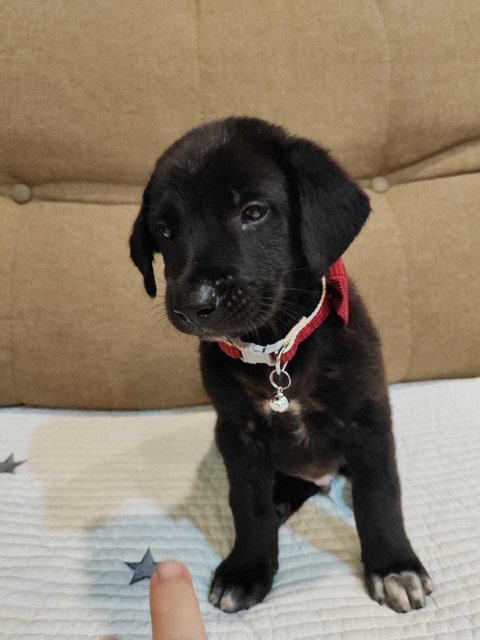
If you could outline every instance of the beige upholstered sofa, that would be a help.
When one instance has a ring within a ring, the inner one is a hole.
[[[206,402],[199,378],[195,342],[169,332],[129,261],[127,241],[142,189],[157,156],[178,136],[197,123],[231,114],[254,114],[322,142],[369,191],[374,215],[346,257],[347,266],[365,296],[382,334],[389,381],[468,376],[480,373],[478,329],[479,307],[480,125],[480,4],[472,0],[378,0],[282,0],[225,2],[217,0],[167,2],[156,0],[51,1],[1,0],[0,13],[0,403],[82,408],[154,408]]]
[[[130,586],[131,572],[125,562],[139,562],[149,547],[157,561],[176,556],[189,566],[210,640],[471,640],[480,639],[480,464],[480,369],[480,1],[471,0],[0,0],[0,405],[38,405],[0,408],[0,473],[0,491],[0,638],[11,640],[151,640],[146,581]],[[229,616],[207,602],[212,571],[230,549],[234,535],[225,470],[213,443],[214,413],[210,407],[155,411],[58,411],[56,407],[95,409],[154,409],[206,403],[198,371],[195,340],[175,333],[163,323],[161,295],[152,303],[129,257],[128,239],[144,185],[158,155],[183,132],[199,122],[232,114],[256,114],[323,143],[368,190],[374,213],[344,259],[381,330],[389,382],[464,377],[391,386],[391,396],[407,531],[437,586],[426,608],[400,616],[368,599],[363,583],[358,540],[344,480],[335,479],[329,496],[314,496],[279,531],[280,564],[272,590],[261,605]]]

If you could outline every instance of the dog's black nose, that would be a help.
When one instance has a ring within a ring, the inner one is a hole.
[[[207,282],[203,282],[185,295],[180,294],[176,296],[173,309],[176,314],[182,318],[186,322],[195,324],[204,321],[213,314],[217,306],[217,295],[216,290],[213,284]]]

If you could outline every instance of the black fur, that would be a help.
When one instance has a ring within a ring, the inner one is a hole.
[[[308,480],[347,467],[352,479],[353,503],[367,582],[372,597],[398,610],[422,605],[422,599],[407,585],[403,594],[393,593],[384,578],[395,572],[401,582],[408,571],[418,575],[427,594],[432,589],[428,575],[413,551],[404,529],[388,397],[378,336],[352,281],[349,285],[350,319],[347,327],[333,314],[302,344],[288,367],[293,382],[288,394],[294,410],[280,415],[267,411],[272,388],[268,380],[270,368],[263,364],[251,365],[227,357],[215,342],[224,335],[268,345],[283,337],[299,318],[312,312],[321,294],[321,279],[332,263],[346,250],[366,220],[370,210],[368,199],[324,150],[309,140],[289,136],[283,129],[253,118],[231,118],[194,129],[169,148],[158,162],[144,195],[143,205],[131,235],[131,256],[143,275],[147,294],[155,296],[156,288],[152,264],[154,252],[162,252],[165,266],[167,312],[172,323],[181,331],[199,336],[203,381],[218,414],[216,439],[227,469],[236,536],[233,550],[217,569],[212,584],[211,601],[227,611],[236,611],[260,602],[269,591],[277,565],[277,528],[319,488]],[[247,218],[257,206],[264,217],[257,221]]]
[[[133,261],[144,277],[144,285],[147,292],[150,297],[156,297],[157,289],[153,269],[154,252],[155,248],[153,237],[148,228],[148,215],[150,208],[150,202],[151,180],[145,189],[143,194],[141,211],[134,224],[133,232],[130,241],[130,254]]]

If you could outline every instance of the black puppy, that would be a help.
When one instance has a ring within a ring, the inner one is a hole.
[[[218,413],[216,440],[227,469],[236,537],[232,553],[218,566],[211,585],[210,602],[231,613],[259,603],[270,590],[277,567],[279,526],[322,486],[325,490],[334,474],[342,468],[351,474],[354,512],[359,533],[367,586],[372,598],[400,612],[425,606],[425,595],[432,591],[432,582],[412,548],[404,530],[389,403],[378,336],[352,281],[348,282],[340,257],[361,229],[370,211],[368,198],[321,148],[308,140],[290,136],[281,128],[253,118],[231,118],[197,127],[178,140],[162,155],[144,192],[143,203],[130,239],[131,257],[143,275],[146,291],[154,298],[156,286],[152,264],[156,251],[163,255],[166,284],[166,306],[169,318],[178,330],[201,337],[200,350],[203,382]]]

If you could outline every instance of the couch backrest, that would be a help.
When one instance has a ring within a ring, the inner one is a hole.
[[[195,343],[151,327],[144,314],[152,307],[128,258],[127,239],[144,184],[158,155],[177,137],[195,124],[234,113],[260,116],[321,142],[364,185],[373,190],[374,215],[345,258],[381,330],[390,381],[479,373],[478,332],[479,286],[477,260],[479,238],[480,148],[480,3],[470,0],[379,0],[373,4],[358,0],[266,0],[221,1],[107,0],[96,4],[79,0],[43,2],[0,0],[0,247],[0,404],[24,403],[59,406],[149,407],[196,403],[206,400],[199,379]],[[149,323],[157,322],[154,309]]]

